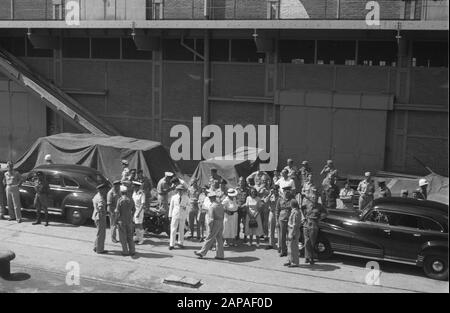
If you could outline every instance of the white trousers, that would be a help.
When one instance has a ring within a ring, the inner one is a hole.
[[[184,241],[184,233],[186,217],[182,218],[183,217],[179,218],[172,218],[171,222],[170,235],[170,246],[174,247],[177,232],[179,233],[178,242],[179,245],[183,245]]]

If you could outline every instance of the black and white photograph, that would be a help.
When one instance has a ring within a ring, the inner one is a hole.
[[[163,301],[157,294],[167,295],[165,308],[182,311],[272,311],[282,303],[277,294],[324,293],[449,293],[448,271],[449,155],[449,98],[448,62],[449,0],[0,0],[0,294],[35,293],[151,293],[150,304]]]

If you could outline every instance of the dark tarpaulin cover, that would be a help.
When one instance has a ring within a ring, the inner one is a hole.
[[[117,136],[107,136],[87,134],[62,133],[46,137],[39,138],[32,146],[15,164],[16,169],[22,173],[27,172],[39,165],[45,163],[44,158],[46,154],[50,154],[54,163],[59,164],[76,164],[91,167],[98,170],[111,181],[121,178],[122,168],[120,162],[123,159],[129,160],[129,169],[142,169],[145,175],[150,178],[154,184],[163,176],[165,171],[179,172],[178,168],[171,158],[166,149],[158,142],[127,137]]]
[[[250,147],[239,147],[234,153],[230,155],[230,160],[225,156],[208,159],[200,162],[190,180],[197,179],[200,186],[205,186],[209,184],[210,171],[212,168],[216,168],[219,175],[225,179],[230,187],[236,187],[240,176],[246,177],[253,172],[257,170],[261,161],[258,157],[258,153],[262,150]]]

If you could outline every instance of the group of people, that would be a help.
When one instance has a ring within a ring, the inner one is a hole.
[[[143,170],[129,169],[128,160],[121,160],[122,170],[121,178],[113,182],[111,187],[106,183],[97,186],[97,193],[93,199],[93,211],[92,218],[97,228],[94,252],[101,254],[108,252],[104,249],[108,215],[110,220],[111,240],[114,244],[120,242],[123,256],[136,254],[135,244],[144,244],[144,211],[149,207],[152,196],[157,199],[158,206],[157,210],[168,216],[170,224],[169,250],[184,247],[185,225],[188,225],[190,233],[189,239],[197,238],[203,244],[201,249],[194,253],[202,259],[210,250],[216,250],[216,259],[224,259],[224,247],[234,247],[243,243],[260,247],[261,241],[268,241],[265,250],[276,249],[281,257],[289,257],[285,265],[291,267],[299,267],[299,246],[305,247],[305,263],[313,264],[317,258],[315,250],[319,228],[319,221],[325,217],[330,209],[336,209],[339,198],[345,208],[354,209],[353,200],[355,193],[348,181],[341,190],[337,185],[338,172],[332,160],[327,161],[319,174],[324,178],[318,187],[313,180],[313,173],[308,161],[303,161],[300,167],[296,167],[292,159],[288,159],[285,167],[280,171],[274,171],[272,177],[266,172],[258,170],[245,177],[240,177],[236,188],[229,188],[227,180],[220,176],[215,168],[211,169],[208,183],[202,187],[197,179],[192,179],[189,184],[171,172],[165,172],[164,177],[160,179],[153,194],[151,180],[143,175]],[[12,162],[8,162],[7,169],[1,182],[5,186],[10,220],[22,221],[19,188],[22,181],[21,175],[15,170]],[[46,227],[48,223],[47,201],[49,186],[42,172],[37,172],[35,179],[36,194],[34,204],[37,212],[35,224],[41,224],[40,212],[44,210]],[[362,210],[375,199],[375,185],[370,172],[365,172],[365,178],[358,184],[357,191],[359,195],[358,209]],[[427,181],[421,178],[418,190],[414,192],[414,198],[426,199]],[[391,197],[391,192],[384,181],[379,181],[379,197]],[[51,164],[51,156],[47,155],[44,162]],[[4,218],[4,211],[0,210],[0,217]],[[403,198],[406,191],[402,191]]]

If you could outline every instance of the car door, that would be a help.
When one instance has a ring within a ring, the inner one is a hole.
[[[68,192],[64,189],[63,180],[60,174],[56,173],[46,174],[46,178],[49,185],[50,190],[48,198],[48,208],[55,211],[61,211],[61,208],[62,202],[65,197],[67,193]]]
[[[391,259],[399,261],[412,262],[416,260],[420,247],[423,241],[422,232],[419,228],[419,217],[414,215],[407,214],[399,212],[391,212],[387,211],[382,213],[385,214],[389,223],[380,227],[380,236],[384,237],[385,258]]]
[[[350,245],[350,250],[352,254],[360,255],[366,257],[379,259],[384,257],[384,250],[383,246],[382,241],[379,234],[379,229],[380,225],[376,222],[369,218],[367,218],[373,215],[369,212],[364,219],[358,221],[350,222],[346,222],[346,227],[353,230],[353,236]]]
[[[20,196],[22,207],[28,209],[32,208],[34,204],[35,190],[35,185],[34,180],[35,174],[34,172],[30,172],[25,178],[20,188]]]

